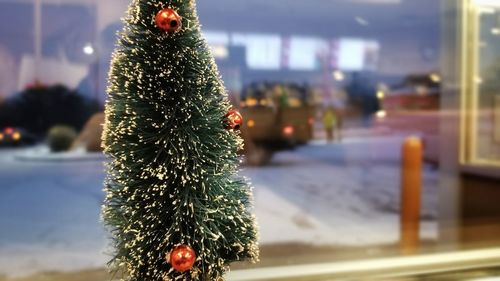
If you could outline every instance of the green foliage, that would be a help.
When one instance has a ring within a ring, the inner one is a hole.
[[[67,125],[80,130],[91,115],[102,110],[96,101],[84,97],[62,85],[58,85],[48,87],[41,86],[28,89],[10,98],[0,105],[0,128],[7,127],[19,127],[25,129],[31,133],[44,137],[48,130],[56,125]]]
[[[48,144],[52,152],[61,152],[69,150],[73,142],[77,138],[77,133],[72,127],[61,125],[54,127],[50,129],[47,137]]]
[[[181,31],[169,35],[155,27],[154,18],[157,12],[166,6],[167,1],[149,0],[134,0],[130,6],[112,63],[103,142],[106,153],[110,158],[107,168],[106,190],[107,194],[103,216],[115,239],[116,256],[112,263],[115,268],[125,268],[126,280],[142,281],[185,280],[220,281],[230,262],[248,259],[256,261],[258,253],[255,220],[248,210],[251,205],[250,186],[246,180],[238,176],[239,157],[237,153],[243,143],[237,132],[224,129],[223,118],[230,106],[208,45],[201,36],[194,0],[172,0],[172,6],[183,18]],[[183,273],[175,271],[164,257],[178,244],[190,245],[196,252],[198,257],[193,269]]]

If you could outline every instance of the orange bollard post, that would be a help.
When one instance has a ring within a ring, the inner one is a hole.
[[[401,186],[401,206],[400,229],[400,245],[402,253],[407,255],[416,253],[418,249],[419,245],[420,215],[421,201],[422,171],[423,153],[423,147],[421,139],[417,137],[410,137],[405,140],[402,149]]]

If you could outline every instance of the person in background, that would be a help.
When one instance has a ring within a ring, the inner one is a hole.
[[[340,127],[340,119],[337,113],[333,107],[328,107],[325,111],[323,115],[323,124],[326,134],[327,138],[327,142],[332,142],[336,140],[337,138],[340,142],[341,140]]]

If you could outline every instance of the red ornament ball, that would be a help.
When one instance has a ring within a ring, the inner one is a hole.
[[[174,33],[180,30],[180,29],[182,25],[182,19],[179,15],[174,9],[169,8],[165,8],[160,11],[157,14],[155,18],[155,22],[158,28],[168,33]]]
[[[241,114],[236,110],[230,110],[225,116],[225,128],[228,129],[239,130],[241,127],[243,123],[243,118]]]
[[[196,260],[196,254],[194,250],[190,246],[184,245],[179,245],[172,250],[169,257],[169,262],[176,271],[180,272],[184,272],[192,269],[194,264]]]

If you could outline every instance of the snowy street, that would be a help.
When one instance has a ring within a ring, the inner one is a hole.
[[[357,246],[394,243],[398,240],[399,173],[400,147],[403,137],[386,136],[367,138],[348,138],[341,144],[329,144],[317,141],[293,151],[287,151],[276,154],[270,166],[261,167],[244,167],[243,174],[251,179],[255,188],[255,210],[260,226],[261,244],[292,242],[326,245]],[[77,161],[46,161],[20,160],[15,156],[22,152],[15,150],[0,150],[0,274],[15,275],[54,270],[66,271],[89,268],[103,267],[108,259],[106,233],[100,223],[100,206],[103,199],[102,184],[104,173],[101,159],[95,157]],[[424,173],[423,218],[421,235],[423,239],[435,239],[437,235],[436,217],[437,186],[438,172],[426,167]]]

